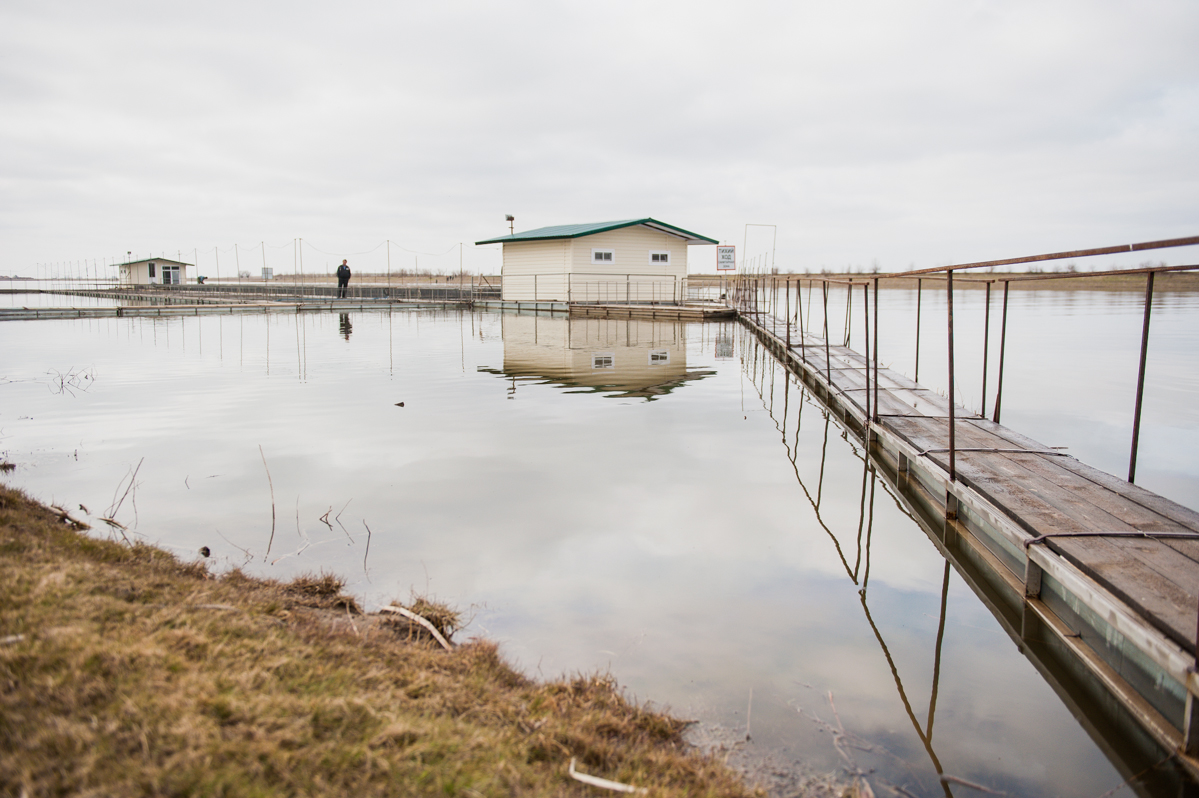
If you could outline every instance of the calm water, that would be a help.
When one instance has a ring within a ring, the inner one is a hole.
[[[942,795],[932,756],[946,773],[1012,794],[1094,796],[1117,786],[1123,778],[862,459],[861,449],[737,327],[400,311],[375,313],[12,322],[0,323],[0,454],[19,465],[5,480],[45,500],[100,513],[110,508],[139,464],[136,492],[117,513],[139,535],[188,556],[207,544],[221,569],[235,566],[277,578],[324,568],[348,577],[350,589],[374,605],[418,591],[456,603],[474,617],[468,631],[498,640],[509,658],[534,676],[609,668],[634,695],[700,720],[718,736],[743,737],[752,690],[752,751],[821,772],[844,766],[825,724],[839,721],[862,745],[849,749],[857,764],[916,795]],[[1023,344],[1010,339],[1004,420],[1048,443],[1081,447],[1107,414],[1118,427],[1120,402],[1105,405],[1108,382],[1075,384],[1108,355],[1085,354],[1054,374],[1067,388],[1030,388],[1044,373],[1013,363],[1018,346],[1031,349],[1063,320],[1090,327],[1089,341],[1102,340],[1116,327],[1108,294],[1065,309],[1051,297],[1027,298]],[[1154,355],[1140,470],[1161,474],[1193,503],[1199,466],[1174,458],[1180,435],[1195,436],[1196,416],[1181,397],[1194,395],[1195,307],[1162,307],[1154,333],[1180,344]],[[1119,465],[1118,434],[1096,450]],[[273,538],[265,458],[273,482],[277,516]],[[1078,403],[1061,396],[1067,390],[1106,396]],[[892,312],[898,320],[908,299],[896,292]],[[1043,399],[1050,422],[1034,412]]]

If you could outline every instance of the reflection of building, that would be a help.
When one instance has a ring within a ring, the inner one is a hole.
[[[501,374],[516,379],[530,379],[615,393],[619,396],[639,396],[651,398],[668,393],[687,381],[711,375],[710,371],[686,371],[686,346],[683,323],[630,319],[565,318],[530,315],[504,314],[502,320],[504,347],[504,365]]]
[[[181,284],[187,280],[187,270],[190,264],[163,258],[147,259],[119,264],[119,283],[128,285],[165,284],[163,285]]]
[[[503,247],[502,298],[507,301],[550,301],[614,303],[647,302],[676,303],[685,299],[683,282],[687,274],[687,253],[689,244],[717,244],[715,240],[648,218],[621,221],[553,226],[477,242],[481,244],[501,243]]]

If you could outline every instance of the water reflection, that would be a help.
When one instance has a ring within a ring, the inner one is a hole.
[[[346,341],[349,341],[353,328],[349,313],[339,313],[339,331]]]
[[[670,393],[688,382],[713,375],[711,370],[688,370],[684,323],[630,319],[566,318],[504,313],[501,320],[504,353],[502,370],[480,368],[510,379],[509,397],[514,396],[519,382],[549,383],[581,390],[570,392],[600,393],[619,398],[639,397],[650,401]]]
[[[344,340],[337,313],[240,315],[235,319],[108,319],[0,324],[7,382],[0,380],[0,451],[19,468],[5,479],[46,500],[105,507],[120,477],[145,458],[137,477],[137,518],[127,501],[121,517],[135,533],[187,556],[208,545],[213,563],[279,579],[324,568],[344,576],[366,606],[424,591],[456,604],[475,617],[469,632],[499,641],[505,655],[533,676],[608,670],[638,698],[670,706],[678,715],[741,731],[742,746],[823,772],[843,767],[870,769],[877,794],[887,795],[884,781],[919,797],[943,795],[942,774],[1015,795],[1099,796],[1125,778],[1087,734],[962,578],[945,578],[945,559],[833,417],[736,326],[633,322],[572,323],[556,319],[426,311],[353,314],[354,335]],[[95,385],[75,395],[47,392],[46,370],[94,367]],[[658,378],[622,382],[621,365],[635,357],[643,375],[667,373],[668,401],[607,401],[661,385]],[[612,352],[614,368],[589,385],[593,354]],[[744,744],[748,692],[753,689],[753,742]],[[274,541],[268,465],[280,514]],[[649,367],[652,349],[667,349],[670,362]],[[829,742],[835,728],[851,763]]]
[[[796,480],[818,526],[829,539],[847,579],[856,587],[862,614],[884,658],[904,712],[934,772],[940,793],[952,797],[954,785],[989,792],[1002,785],[991,780],[1010,778],[1010,774],[971,774],[973,780],[947,772],[933,740],[950,603],[951,574],[956,566],[971,585],[981,584],[977,568],[963,547],[951,548],[947,539],[915,515],[896,492],[897,487],[881,475],[858,439],[842,427],[839,435],[862,466],[856,523],[827,523],[821,508],[831,420],[830,412],[816,401],[802,382],[786,371],[750,333],[742,335],[741,348],[749,353],[742,366],[779,435]],[[944,557],[927,711],[919,710],[911,700],[898,662],[887,639],[886,624],[877,623],[868,598],[876,489],[880,483],[900,511],[925,531]],[[1049,681],[1082,727],[1105,749],[1127,784],[1110,794],[1131,791],[1144,796],[1174,795],[1192,788],[1190,780],[1170,759],[1170,754],[1145,745],[1142,732],[1132,718],[1112,718],[1112,707],[1100,696],[1092,695],[1089,675],[1084,670],[1046,673],[1044,652],[1029,658]],[[850,772],[865,777],[870,770],[858,764],[852,749],[894,756],[876,742],[845,728],[838,715],[835,726],[820,720],[823,729],[832,733],[835,749]],[[819,468],[813,487],[801,474],[800,435],[805,405],[815,405],[822,417]],[[888,781],[895,773],[883,771],[870,777],[897,794],[907,794],[905,786]],[[799,394],[794,416],[790,411],[792,390]],[[777,382],[781,382],[782,408],[776,408]],[[1022,651],[1037,644],[1016,640]],[[993,610],[1001,624],[1006,626],[999,610]],[[828,706],[836,713],[831,692]],[[988,598],[977,587],[978,598]]]

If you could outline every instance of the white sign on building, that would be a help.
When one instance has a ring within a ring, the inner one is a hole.
[[[717,270],[736,270],[735,246],[717,246]]]

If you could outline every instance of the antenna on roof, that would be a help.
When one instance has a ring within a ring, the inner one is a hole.
[[[505,216],[505,220],[509,222],[510,226],[510,234],[514,234],[514,216],[509,214]]]

